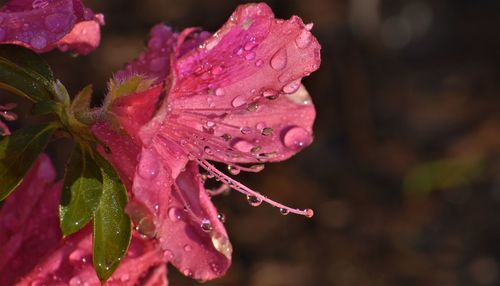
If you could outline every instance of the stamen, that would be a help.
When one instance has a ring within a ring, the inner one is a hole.
[[[215,189],[207,189],[206,191],[209,196],[215,196],[223,194],[227,194],[231,189],[232,188],[228,185],[224,183],[222,185]]]
[[[298,215],[302,215],[308,217],[312,217],[314,213],[311,209],[307,209],[303,210],[291,208],[280,203],[276,202],[261,194],[252,190],[251,189],[229,177],[220,171],[207,161],[199,158],[195,158],[198,164],[210,173],[214,174],[215,177],[220,181],[226,184],[232,188],[247,196],[251,196],[256,198],[273,206],[279,208],[281,213],[293,213]]]

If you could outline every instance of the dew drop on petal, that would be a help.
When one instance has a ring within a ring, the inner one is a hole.
[[[31,46],[35,49],[42,49],[46,47],[47,43],[47,41],[45,37],[41,35],[36,35],[38,36],[33,37],[30,42]]]
[[[163,251],[163,257],[168,260],[171,260],[174,256],[172,252],[172,251],[169,250],[167,249]]]
[[[186,244],[184,247],[184,251],[189,252],[193,249],[192,248],[189,244]]]
[[[250,132],[251,134],[251,128],[247,126],[244,126],[240,128],[240,132],[245,135],[249,134]]]
[[[289,210],[284,208],[280,208],[280,214],[284,215],[288,215],[289,214]]]
[[[149,152],[143,152],[141,160],[138,167],[138,172],[139,176],[143,178],[143,179],[150,180],[154,178],[158,175],[160,166],[156,158],[153,158],[153,154]]]
[[[203,219],[200,224],[201,228],[204,232],[210,232],[212,229],[212,225],[210,221],[211,220],[206,219]]]
[[[250,61],[254,59],[255,59],[256,55],[254,52],[250,52],[246,54],[245,57],[246,59]]]
[[[291,149],[298,150],[303,148],[310,144],[312,139],[311,138],[310,134],[305,129],[301,127],[295,126],[286,131],[286,132],[283,137],[283,144],[287,147]]]
[[[297,91],[301,85],[300,79],[293,81],[287,84],[283,87],[283,92],[289,94],[293,93]]]
[[[215,249],[228,258],[231,258],[231,256],[233,249],[232,245],[227,237],[223,234],[217,231],[214,231],[211,236],[212,243]]]
[[[125,273],[121,275],[119,279],[120,279],[121,282],[126,282],[130,280],[130,275],[127,273]]]
[[[223,88],[218,88],[216,89],[214,94],[217,96],[222,96],[226,93],[225,92]]]
[[[169,218],[172,222],[176,222],[182,219],[182,211],[180,209],[173,207],[168,210],[168,214]]]
[[[256,102],[253,102],[249,104],[246,109],[248,110],[246,111],[252,112],[256,112],[258,110],[259,106],[260,105]]]
[[[77,249],[70,253],[68,259],[69,257],[70,262],[76,263],[80,263],[85,254],[84,253],[82,250],[78,249]]]
[[[220,269],[217,263],[211,263],[210,266],[213,272],[218,275],[220,274]]]
[[[311,34],[308,30],[302,30],[302,31],[299,35],[295,40],[295,42],[298,48],[303,49],[307,47],[311,42],[312,35]]]
[[[262,93],[262,94],[264,98],[271,100],[277,99],[278,95],[278,93],[276,91],[272,90],[267,90]]]
[[[182,271],[183,275],[185,275],[187,277],[191,277],[193,274],[191,270],[189,269],[185,269]]]
[[[241,152],[247,153],[250,152],[254,145],[247,141],[243,139],[235,139],[231,144],[232,147],[237,150]]]
[[[287,63],[287,52],[285,48],[280,48],[272,57],[270,63],[271,67],[277,71],[282,70],[286,67]]]
[[[238,96],[234,98],[231,103],[233,107],[239,107],[245,104],[246,102],[245,97],[243,96]]]
[[[259,197],[251,195],[249,195],[248,197],[247,195],[247,200],[250,205],[254,207],[260,206],[262,202],[262,201]]]
[[[223,67],[219,66],[217,66],[213,68],[211,72],[212,72],[213,75],[217,75],[221,73],[223,71]]]
[[[267,128],[263,128],[261,131],[261,134],[264,136],[268,136],[273,134],[273,129],[269,127],[265,127]]]
[[[257,67],[261,67],[263,65],[263,61],[262,60],[258,60],[255,62],[255,66]]]
[[[81,280],[78,276],[76,276],[72,277],[69,281],[69,286],[75,286],[82,285],[82,281]]]

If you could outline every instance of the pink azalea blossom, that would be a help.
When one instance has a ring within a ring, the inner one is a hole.
[[[59,228],[58,211],[59,198],[62,184],[55,181],[56,176],[54,168],[46,155],[42,155],[34,165],[22,183],[7,200],[0,211],[0,278],[0,285],[101,285],[92,265],[92,232],[90,227],[85,228],[76,234],[63,239]],[[163,255],[153,243],[134,234],[128,253],[114,274],[108,281],[107,285],[166,285],[166,268],[163,262]]]
[[[267,4],[246,4],[238,7],[225,25],[213,35],[191,28],[178,34],[160,23],[152,29],[147,50],[114,77],[117,82],[123,82],[132,75],[139,74],[154,80],[159,83],[148,90],[123,96],[110,103],[108,99],[105,103],[123,130],[116,130],[115,124],[104,121],[94,125],[93,132],[112,151],[104,154],[117,169],[131,194],[131,202],[127,209],[136,225],[137,230],[158,243],[166,259],[187,276],[203,280],[213,279],[224,274],[230,264],[232,248],[226,233],[209,196],[218,192],[205,190],[199,166],[223,183],[220,190],[230,187],[247,195],[251,205],[257,205],[264,201],[280,208],[283,214],[294,213],[312,217],[312,210],[294,209],[273,201],[236,181],[215,168],[209,161],[221,162],[230,166],[233,174],[240,170],[256,172],[262,169],[262,163],[287,159],[312,142],[312,129],[315,113],[310,97],[300,81],[320,66],[320,46],[310,32],[312,25],[304,25],[301,19],[295,16],[288,21],[276,19]],[[246,162],[254,165],[243,166]]]
[[[100,25],[104,25],[104,18],[102,14],[95,14],[89,9],[83,6],[82,2],[78,0],[35,0],[31,1],[19,0],[11,0],[0,9],[0,43],[6,44],[7,43],[21,45],[31,49],[37,52],[46,52],[56,47],[63,51],[72,50],[79,54],[87,54],[94,50],[99,44],[100,40]]]

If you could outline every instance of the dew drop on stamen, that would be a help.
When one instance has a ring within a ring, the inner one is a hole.
[[[213,228],[211,223],[210,220],[206,219],[203,219],[200,225],[201,229],[205,232],[210,232],[212,229]]]
[[[227,168],[229,172],[233,175],[237,175],[239,174],[241,170],[238,168],[234,166],[230,165],[228,165]]]
[[[282,70],[286,67],[287,63],[287,53],[286,48],[282,48],[276,52],[272,57],[270,63],[271,67],[275,70],[278,70],[276,71]]]
[[[260,206],[262,202],[262,200],[256,196],[250,195],[248,195],[247,198],[248,203],[252,206],[255,207]]]
[[[288,215],[289,214],[289,210],[284,208],[280,208],[280,214],[283,215]]]
[[[217,216],[219,221],[223,223],[227,222],[226,221],[226,217],[224,213],[220,212],[218,212],[218,216]]]
[[[303,148],[307,146],[311,141],[311,137],[309,133],[304,128],[296,126],[289,129],[284,135],[282,140],[284,145],[289,148],[291,149],[298,150]]]
[[[314,211],[311,209],[309,208],[304,210],[306,214],[305,213],[306,217],[310,218],[314,216]]]

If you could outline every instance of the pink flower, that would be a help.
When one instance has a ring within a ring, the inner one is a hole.
[[[11,134],[9,129],[8,126],[1,120],[3,119],[7,121],[13,121],[17,119],[17,115],[13,112],[11,110],[15,108],[17,104],[9,103],[4,105],[0,105],[0,136],[7,136]]]
[[[92,232],[90,227],[85,228],[76,234],[63,239],[59,228],[58,211],[59,198],[62,184],[54,181],[56,176],[54,168],[46,155],[42,155],[34,165],[22,183],[7,200],[0,211],[0,278],[0,285],[69,285],[101,285],[92,265]],[[166,285],[166,268],[163,262],[163,255],[151,241],[142,238],[136,234],[133,238],[127,255],[114,274],[108,281],[108,285]]]
[[[10,43],[24,46],[38,52],[46,52],[56,47],[63,51],[72,50],[80,54],[88,54],[98,46],[100,41],[100,25],[104,25],[104,18],[102,14],[95,14],[89,9],[84,7],[81,1],[77,0],[35,0],[31,1],[17,0],[11,0],[0,9],[0,43],[5,44]]]
[[[93,133],[112,150],[104,155],[114,164],[131,194],[131,202],[127,210],[135,223],[138,231],[156,241],[165,254],[165,258],[186,275],[201,280],[213,279],[224,274],[230,264],[232,248],[226,233],[209,196],[215,194],[203,188],[203,179],[198,170],[199,165],[223,183],[220,190],[230,187],[247,195],[251,205],[257,205],[264,201],[280,208],[283,214],[293,213],[312,216],[312,210],[293,209],[273,201],[241,184],[215,168],[209,161],[222,162],[231,167],[233,174],[240,170],[256,172],[261,170],[263,162],[281,161],[290,157],[312,142],[312,126],[315,116],[315,111],[309,96],[300,81],[320,66],[320,46],[310,32],[312,25],[305,25],[296,15],[287,21],[276,19],[267,4],[240,5],[224,26],[212,36],[197,29],[187,29],[180,34],[174,33],[165,25],[157,25],[152,30],[147,50],[115,76],[115,84],[119,85],[135,74],[140,74],[159,83],[148,90],[121,96],[114,100],[112,91],[103,105],[112,115],[113,120],[94,125]],[[239,165],[245,163],[255,164],[249,167]],[[116,130],[117,121],[122,130]]]

